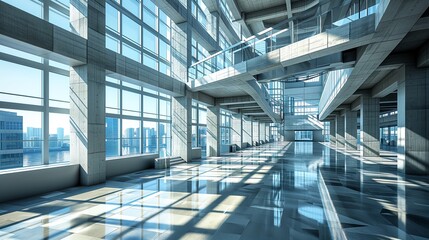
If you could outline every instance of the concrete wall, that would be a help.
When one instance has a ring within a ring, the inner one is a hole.
[[[159,157],[159,154],[145,154],[143,155],[129,156],[110,159],[106,161],[106,178],[110,178],[119,175],[135,172],[146,169],[154,168],[154,159]]]
[[[18,169],[13,169],[13,171],[5,171],[0,173],[0,202],[23,198],[71,187],[78,185],[79,181],[79,165],[75,164],[71,165],[43,166],[39,167]]]

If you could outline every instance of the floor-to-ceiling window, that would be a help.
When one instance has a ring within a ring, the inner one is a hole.
[[[232,130],[231,132],[232,117],[231,113],[229,113],[223,110],[221,110],[221,119],[220,130],[221,138],[220,136],[221,142],[221,147],[223,151],[221,152],[229,152],[229,147],[231,143],[231,136]]]
[[[0,93],[0,169],[51,164],[69,161],[70,157],[69,153],[70,149],[69,138],[70,134],[69,111],[69,67],[65,65],[0,45],[0,70],[1,76]]]
[[[116,52],[167,75],[171,76],[171,21],[169,17],[155,5],[153,1],[149,0],[145,1],[137,0],[124,0],[120,2],[113,0],[106,0],[106,48]]]
[[[207,134],[207,107],[194,101],[193,100],[192,107],[192,147],[201,147],[202,155],[202,156],[206,156]]]
[[[113,78],[107,76],[106,81],[106,158],[110,157],[150,153],[158,153],[162,156],[167,156],[171,155],[171,97],[162,93],[133,84]]]

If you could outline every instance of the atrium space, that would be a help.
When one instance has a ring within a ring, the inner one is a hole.
[[[0,239],[402,239],[429,239],[429,131],[429,0],[60,0],[0,0]]]

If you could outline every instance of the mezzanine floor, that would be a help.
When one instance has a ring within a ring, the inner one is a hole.
[[[429,198],[428,177],[410,177],[406,179],[397,174],[395,155],[363,160],[354,152],[345,154],[321,143],[303,142],[279,142],[247,149],[235,154],[175,166],[168,170],[146,170],[113,178],[101,185],[66,189],[41,196],[0,204],[0,239],[7,239],[223,239],[330,239],[333,233],[336,237],[352,239],[429,239]]]

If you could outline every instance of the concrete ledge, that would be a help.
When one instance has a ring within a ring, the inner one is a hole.
[[[59,190],[79,185],[79,165],[73,164],[59,164],[56,165],[32,167],[2,171],[0,174],[0,202],[15,200],[21,198],[30,197],[36,195]]]
[[[191,155],[191,159],[201,159],[202,155],[201,147],[194,147],[196,148],[192,148]]]
[[[119,175],[135,172],[146,169],[154,168],[154,159],[158,158],[160,154],[141,154],[143,155],[125,156],[121,157],[113,158],[106,160],[106,178],[110,178]]]

